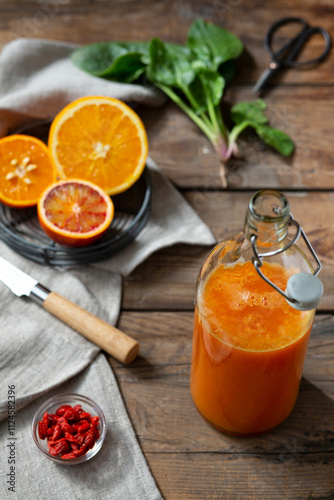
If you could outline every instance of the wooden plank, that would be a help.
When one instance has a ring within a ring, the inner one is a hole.
[[[121,329],[138,339],[141,345],[141,354],[130,366],[124,366],[110,358],[126,407],[151,470],[165,499],[287,500],[334,499],[333,455],[334,449],[334,373],[333,316],[318,315],[308,349],[301,389],[296,408],[286,422],[267,435],[248,439],[230,437],[217,432],[200,417],[191,400],[189,388],[194,293],[197,274],[207,254],[208,248],[180,245],[158,252],[136,269],[124,283],[123,310],[119,325]],[[333,100],[334,59],[332,54],[322,65],[307,71],[289,70],[281,73],[274,82],[280,83],[265,94],[271,124],[288,132],[294,139],[297,147],[295,155],[287,160],[269,150],[251,133],[245,132],[241,139],[241,158],[229,163],[228,180],[232,192],[222,191],[219,176],[219,161],[209,142],[178,108],[170,103],[158,109],[136,107],[148,130],[151,154],[161,168],[184,193],[185,197],[212,229],[218,240],[241,229],[249,196],[254,190],[265,187],[288,189],[292,213],[301,223],[323,262],[321,277],[325,285],[325,295],[319,311],[333,311],[334,281],[332,233],[333,191],[332,113],[330,104]],[[223,104],[224,117],[235,102],[253,99],[252,86],[268,64],[269,58],[263,47],[263,35],[272,22],[286,15],[301,15],[301,3],[288,0],[253,0],[251,16],[248,0],[201,2],[197,0],[167,1],[144,0],[139,4],[131,0],[109,1],[58,0],[51,2],[36,0],[13,0],[1,4],[0,47],[18,37],[48,38],[82,44],[107,40],[148,40],[156,35],[167,41],[184,42],[187,28],[196,17],[202,17],[226,27],[242,38],[246,48],[239,62],[236,84],[227,89]],[[320,25],[334,33],[334,8],[331,0],[303,0],[302,15],[314,25]],[[320,46],[319,38],[313,40],[306,55],[315,55]]]
[[[282,87],[275,89],[266,98],[268,109],[267,113],[271,125],[283,130],[291,136],[295,144],[295,154],[290,158],[284,158],[265,147],[256,138],[251,136],[245,143],[244,158],[230,165],[235,172],[229,176],[230,187],[256,188],[269,187],[277,188],[300,189],[307,188],[314,189],[321,188],[330,190],[333,186],[333,152],[329,142],[331,118],[328,113],[328,102],[334,95],[329,87],[318,88],[316,92],[310,87],[286,90]],[[249,100],[249,91],[239,89],[237,99],[235,90],[231,88],[231,92],[226,98],[231,98],[233,102],[241,100]]]
[[[196,280],[199,271],[208,253],[208,248],[191,247],[178,245],[172,248],[163,250],[154,254],[134,271],[130,277],[124,281],[123,308],[128,309],[159,309],[192,310],[193,306]],[[334,297],[334,248],[332,242],[332,236],[334,232],[334,220],[332,216],[334,203],[334,192],[308,192],[302,193],[288,192],[287,195],[293,216],[302,226],[309,238],[323,265],[320,277],[324,284],[325,292],[319,307],[319,311],[333,311]],[[247,206],[253,192],[185,192],[185,197],[208,225],[212,230],[218,240],[222,240],[232,234],[239,232],[242,228]]]
[[[101,0],[83,4],[75,0],[64,2],[24,2],[17,0],[2,8],[2,29],[0,33],[0,46],[18,37],[47,38],[78,43],[87,43],[109,39],[120,40],[126,39],[131,35],[131,40],[147,40],[157,35],[167,41],[184,42],[188,25],[198,16],[213,20],[232,30],[242,38],[246,47],[245,53],[240,60],[238,82],[244,84],[231,87],[225,94],[223,107],[226,120],[230,106],[240,100],[252,100],[254,96],[251,91],[252,85],[270,61],[262,46],[263,31],[274,20],[286,15],[286,6],[277,0],[271,4],[271,9],[259,2],[259,7],[253,9],[254,17],[248,15],[245,0],[230,2],[216,2],[204,8],[200,2],[157,2],[145,0],[139,9],[130,1],[112,3]],[[271,123],[289,133],[296,143],[296,153],[292,159],[285,159],[268,149],[254,134],[244,133],[241,142],[241,159],[230,161],[228,171],[228,180],[231,188],[259,188],[264,187],[299,188],[333,188],[334,182],[332,173],[333,155],[331,145],[331,107],[327,104],[333,100],[334,57],[330,58],[314,70],[306,71],[291,70],[284,72],[280,78],[280,86],[271,90],[265,96]],[[142,114],[149,133],[151,155],[179,187],[197,187],[220,188],[219,160],[210,143],[182,112],[171,106],[165,108],[137,110]],[[333,16],[323,15],[334,9],[323,4],[314,12],[312,2],[307,2],[303,9],[304,16],[334,32]],[[306,87],[286,86],[285,83],[312,84]],[[312,85],[321,83],[316,93]],[[263,30],[254,30],[253,26],[262,26]],[[295,10],[289,6],[289,15]]]
[[[315,92],[313,87],[287,87],[281,86],[269,92],[265,97],[268,108],[266,113],[271,125],[282,130],[291,136],[295,144],[295,152],[292,157],[284,158],[269,147],[249,128],[241,135],[238,143],[240,158],[232,158],[227,165],[228,187],[235,189],[245,188],[250,189],[270,188],[291,189],[332,189],[334,185],[333,164],[333,151],[330,139],[332,132],[332,119],[331,108],[328,103],[334,101],[334,89],[329,86],[319,87]],[[183,112],[179,111],[173,104],[162,108],[154,109],[142,108],[138,110],[143,119],[148,132],[151,155],[160,167],[179,188],[222,189],[219,173],[220,161],[212,145]],[[232,127],[229,120],[230,106],[241,101],[252,101],[254,98],[249,87],[230,87],[225,93],[222,106],[225,121]]]
[[[92,2],[83,2],[79,0],[72,0],[49,2],[15,0],[2,9],[2,31],[0,40],[2,44],[18,37],[46,38],[74,43],[85,44],[109,40],[118,40],[145,41],[159,34],[163,38],[168,38],[172,30],[171,24],[166,22],[166,18],[172,17],[174,12],[170,3],[151,0],[144,0],[138,9],[136,2],[128,1],[111,2],[107,0],[96,0]],[[182,31],[182,36],[185,28],[178,24],[178,29]]]
[[[192,402],[189,387],[193,313],[126,312],[121,315],[120,327],[139,341],[141,348],[140,356],[129,366],[124,366],[110,358],[110,362],[113,367],[129,414],[144,451],[148,453],[171,453],[176,450],[180,453],[202,453],[206,452],[229,453],[274,453],[279,454],[334,453],[334,391],[332,382],[334,374],[334,341],[333,336],[334,316],[317,316],[309,345],[300,394],[294,411],[284,423],[266,435],[247,439],[227,436],[215,430],[202,419]]]
[[[269,500],[329,500],[334,498],[333,454],[321,454],[301,455],[297,453],[273,455],[268,454],[242,455],[213,453],[193,454],[155,454],[147,453],[146,455],[155,478],[162,494],[166,500],[215,500]]]
[[[316,9],[313,0],[303,2],[302,12],[300,3],[287,0],[270,2],[270,9],[267,3],[260,0],[252,3],[252,14],[249,15],[247,0],[239,0],[235,2],[216,2],[222,10],[222,16],[217,17],[243,40],[245,50],[240,61],[238,75],[239,80],[245,82],[251,82],[256,81],[271,62],[270,56],[263,47],[264,36],[271,25],[275,22],[286,17],[303,17],[313,26],[323,26],[329,33],[333,33],[333,5],[330,1],[318,2]],[[326,61],[311,70],[289,70],[280,72],[272,82],[300,84],[306,81],[316,83],[333,81],[333,67],[334,59],[331,53]],[[313,38],[301,54],[300,60],[309,60],[319,56],[322,52],[324,45],[322,37],[318,36]],[[277,33],[273,40],[278,40],[274,47],[276,51],[291,35],[295,36],[300,29],[296,26],[290,29],[286,28]]]
[[[1,20],[0,47],[9,41],[19,37],[46,38],[84,44],[108,40],[148,40],[157,36],[166,41],[185,43],[187,29],[193,20],[200,17],[224,27],[239,36],[244,43],[245,49],[239,64],[238,81],[254,83],[270,62],[270,58],[263,48],[263,36],[273,22],[286,16],[301,16],[299,3],[291,4],[290,0],[271,0],[270,9],[265,1],[258,0],[252,4],[252,16],[249,15],[249,0],[217,1],[205,4],[199,1],[185,0],[181,2],[145,0],[140,3],[140,9],[137,3],[130,0],[115,1],[99,0],[92,2],[83,2],[79,0],[56,1],[51,2],[32,0],[14,0],[1,5]],[[333,56],[314,69],[307,71],[292,70],[281,73],[278,81],[292,83],[319,82],[327,81],[333,83]],[[313,25],[319,25],[333,33],[334,29],[333,12],[333,5],[327,1],[318,2],[316,10],[312,0],[303,2],[302,14]],[[315,37],[304,57],[316,57],[322,49],[321,38]]]
[[[121,371],[125,368],[125,373],[128,373],[128,369],[149,368],[153,366],[160,368],[172,366],[182,367],[190,363],[193,325],[193,311],[186,312],[180,311],[165,312],[161,311],[122,311],[118,327],[126,333],[132,336],[140,342],[141,348],[137,360],[126,367],[115,359],[110,358],[111,365]],[[317,314],[315,318],[306,361],[304,375],[318,381],[331,377],[334,372],[334,365],[332,361],[334,341],[334,315]]]

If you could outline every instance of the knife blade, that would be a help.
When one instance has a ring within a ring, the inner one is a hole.
[[[10,289],[17,297],[26,296],[36,302],[53,315],[78,332],[121,362],[125,364],[129,363],[134,360],[139,351],[139,343],[134,339],[116,328],[90,313],[71,301],[55,292],[50,290],[41,284],[35,279],[1,257],[0,258],[0,281]]]

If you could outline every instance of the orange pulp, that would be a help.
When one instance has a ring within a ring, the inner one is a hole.
[[[291,412],[296,402],[310,333],[315,311],[299,311],[289,306],[285,299],[259,276],[251,262],[247,262],[230,267],[220,266],[213,270],[206,280],[195,310],[191,380],[191,391],[193,400],[201,415],[215,427],[225,432],[237,435],[249,435],[262,433],[281,423]],[[289,276],[286,270],[278,264],[269,264],[265,261],[262,270],[268,278],[284,290]]]

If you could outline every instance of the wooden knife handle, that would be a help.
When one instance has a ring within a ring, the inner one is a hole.
[[[116,328],[93,315],[55,292],[50,292],[47,296],[43,303],[43,307],[49,312],[81,334],[85,337],[121,362],[127,364],[134,360],[138,353],[140,347],[138,342]]]

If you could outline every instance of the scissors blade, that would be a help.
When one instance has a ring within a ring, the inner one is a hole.
[[[255,85],[251,91],[255,94],[262,90],[262,89],[279,69],[279,66],[275,63],[271,63],[271,66],[264,71]]]

